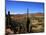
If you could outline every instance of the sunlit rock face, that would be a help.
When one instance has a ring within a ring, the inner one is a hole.
[[[37,16],[35,20],[35,17],[32,21],[32,31],[35,32],[43,32],[44,30],[44,17],[43,16],[39,16],[38,18]]]

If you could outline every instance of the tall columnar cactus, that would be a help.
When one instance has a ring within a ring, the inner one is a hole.
[[[10,11],[8,11],[8,27],[10,24],[10,19],[11,21],[10,15]]]
[[[27,32],[29,32],[29,28],[30,20],[28,14],[29,16],[29,9],[27,7]]]

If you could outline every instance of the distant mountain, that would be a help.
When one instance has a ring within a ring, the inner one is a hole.
[[[27,14],[18,14],[16,15],[12,14],[11,17],[13,20],[18,20],[18,21],[23,19],[25,17],[26,19]],[[42,13],[37,13],[33,14],[28,14],[31,16],[44,16],[44,14]]]
[[[44,16],[44,13],[34,13],[36,14],[31,14],[34,16]]]

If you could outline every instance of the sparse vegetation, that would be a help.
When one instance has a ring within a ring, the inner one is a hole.
[[[29,17],[30,21],[29,27],[29,32],[32,32],[30,30],[32,30],[33,33],[42,32],[44,32],[44,16],[33,16],[29,15],[32,17]],[[26,33],[27,31],[26,25],[27,23],[27,19],[26,15],[22,15],[22,17],[20,16],[21,17],[16,17],[15,15],[10,17],[11,19],[11,24],[12,22],[15,26],[15,21],[17,25],[18,26],[12,28],[16,28],[15,32],[16,31],[15,33],[17,34],[18,33]],[[13,21],[14,21],[14,22],[13,23]],[[32,27],[33,28],[31,28],[31,27]]]

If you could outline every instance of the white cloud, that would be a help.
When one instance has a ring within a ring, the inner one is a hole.
[[[10,12],[10,14],[25,14],[23,13],[22,13]]]
[[[9,14],[18,14],[16,13],[12,13],[12,12]]]

